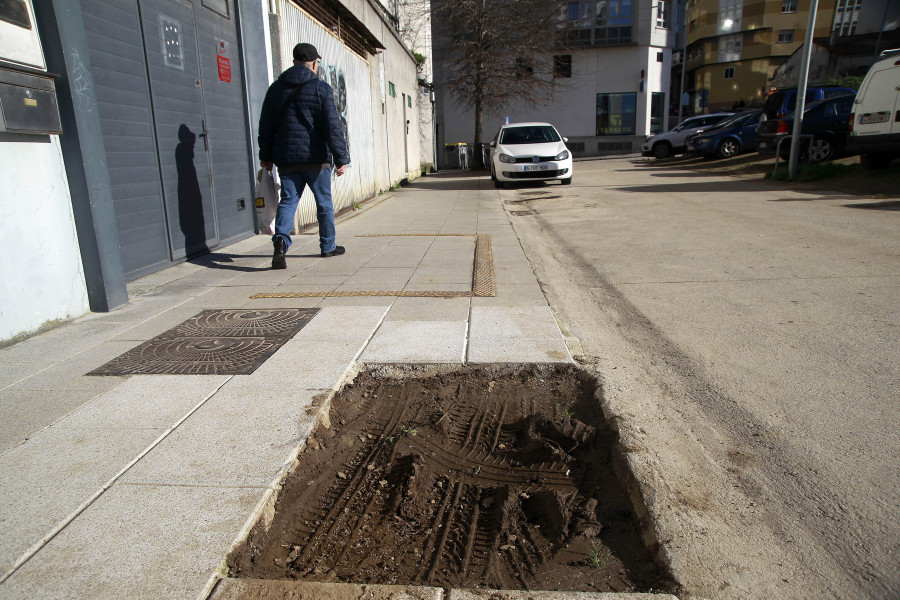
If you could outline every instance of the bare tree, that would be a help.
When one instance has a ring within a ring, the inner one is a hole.
[[[484,113],[498,110],[512,103],[520,103],[531,106],[539,105],[550,97],[554,84],[551,50],[555,41],[558,3],[551,0],[432,0],[432,20],[435,54],[441,58],[444,84],[464,105],[474,109],[474,140],[477,145],[481,141]],[[475,169],[484,168],[482,154],[476,151],[473,156]]]

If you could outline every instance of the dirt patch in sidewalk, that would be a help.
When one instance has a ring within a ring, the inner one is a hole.
[[[332,400],[329,428],[319,424],[300,455],[298,469],[288,478],[276,504],[274,517],[256,525],[249,539],[228,558],[232,576],[319,581],[477,588],[589,591],[675,591],[675,586],[642,543],[635,514],[611,467],[615,434],[603,419],[596,380],[572,366],[497,366],[456,370],[377,368],[361,373]]]

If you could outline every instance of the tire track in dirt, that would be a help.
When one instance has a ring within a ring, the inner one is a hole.
[[[613,434],[604,421],[595,395],[597,382],[570,366],[466,368],[459,372],[399,379],[364,373],[332,400],[331,428],[317,427],[300,456],[300,465],[283,486],[270,527],[260,523],[228,560],[233,576],[464,587],[606,591],[640,591],[673,587],[641,542],[629,501],[609,469]],[[606,548],[604,561],[590,560]]]

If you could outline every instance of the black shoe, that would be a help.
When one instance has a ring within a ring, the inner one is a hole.
[[[328,252],[321,252],[321,257],[328,257],[342,255],[345,253],[345,248],[342,246],[336,246],[332,251]]]
[[[272,262],[272,269],[286,269],[286,259],[285,257],[287,249],[286,243],[283,238],[277,238],[274,242],[274,252]]]

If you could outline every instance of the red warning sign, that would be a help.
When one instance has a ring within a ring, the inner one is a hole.
[[[231,72],[230,63],[229,59],[223,56],[217,56],[218,72],[219,77],[220,81],[227,82],[231,83]]]

